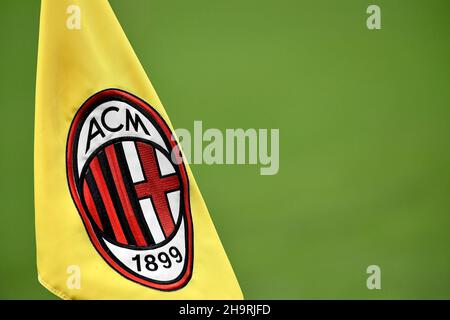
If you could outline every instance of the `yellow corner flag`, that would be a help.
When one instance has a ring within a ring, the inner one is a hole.
[[[36,94],[35,139],[35,194],[37,257],[39,280],[48,290],[64,299],[242,299],[241,291],[188,164],[184,162],[168,116],[114,14],[107,0],[42,0],[41,9]]]

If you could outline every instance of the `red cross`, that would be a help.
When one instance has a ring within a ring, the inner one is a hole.
[[[177,175],[172,175],[164,177],[160,176],[158,163],[156,159],[156,150],[151,146],[141,142],[137,142],[137,146],[145,178],[145,181],[135,184],[135,188],[138,199],[141,199],[151,197],[155,211],[159,219],[164,233],[166,237],[170,236],[174,229],[174,222],[170,210],[166,195],[167,192],[177,190],[180,188],[180,183]]]

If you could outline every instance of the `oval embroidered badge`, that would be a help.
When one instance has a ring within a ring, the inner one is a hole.
[[[178,146],[167,124],[154,108],[136,96],[118,89],[108,89],[91,96],[80,108],[73,119],[69,132],[66,153],[67,177],[71,194],[92,243],[99,253],[110,266],[126,278],[146,286],[161,290],[176,290],[186,285],[191,276],[193,264],[193,227],[190,209],[189,186],[187,174]]]

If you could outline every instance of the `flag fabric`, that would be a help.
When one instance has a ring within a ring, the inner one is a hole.
[[[242,299],[242,293],[189,166],[184,160],[168,116],[114,14],[107,0],[42,0],[41,8],[36,93],[35,136],[35,210],[38,276],[41,284],[58,296],[67,299]]]

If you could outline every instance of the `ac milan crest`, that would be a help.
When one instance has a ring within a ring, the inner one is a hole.
[[[149,287],[161,290],[176,290],[186,285],[191,276],[193,264],[193,230],[190,209],[189,187],[187,173],[177,144],[168,126],[156,110],[142,100],[133,95],[118,89],[108,89],[91,96],[81,107],[73,120],[69,133],[67,147],[67,175],[71,194],[93,245],[108,264],[122,275],[129,279]]]

